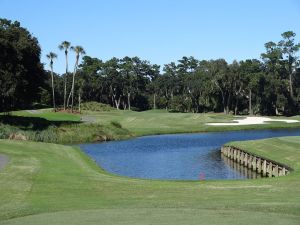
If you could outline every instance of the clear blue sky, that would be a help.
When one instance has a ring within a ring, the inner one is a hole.
[[[199,59],[209,59],[224,58],[230,62],[235,59],[240,60],[248,58],[259,58],[264,49],[264,43],[271,40],[276,42],[280,40],[280,34],[285,31],[292,30],[298,34],[297,40],[300,41],[300,0],[218,0],[131,0],[49,0],[0,0],[0,16],[12,20],[17,20],[33,34],[37,37],[42,48],[42,61],[47,63],[45,56],[49,51],[57,52],[59,57],[54,66],[57,73],[64,72],[64,62],[63,53],[58,50],[57,46],[62,40],[67,40],[76,45],[83,45],[88,55],[106,60],[112,57],[137,56],[149,60],[153,63],[162,65],[179,59],[183,56],[193,56]],[[75,56],[71,55],[71,64]]]

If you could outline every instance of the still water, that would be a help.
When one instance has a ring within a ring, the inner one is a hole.
[[[241,131],[217,132],[194,134],[184,134],[164,135],[148,136],[122,141],[115,141],[103,143],[84,144],[80,145],[81,149],[85,152],[101,166],[105,170],[112,173],[124,176],[147,179],[184,180],[215,179],[238,179],[257,178],[256,174],[222,157],[220,151],[220,147],[224,144],[230,141],[250,140],[283,136],[300,136],[300,129],[282,129],[280,130],[263,130]]]

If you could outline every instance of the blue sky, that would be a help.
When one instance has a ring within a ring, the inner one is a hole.
[[[56,52],[59,57],[54,65],[56,72],[60,73],[64,72],[64,60],[63,53],[58,50],[57,45],[64,40],[68,40],[74,45],[83,45],[88,55],[106,60],[112,57],[137,56],[157,64],[162,65],[179,59],[183,56],[193,56],[199,59],[209,59],[224,58],[229,62],[251,58],[259,58],[264,49],[264,43],[271,40],[276,42],[280,40],[282,31],[292,30],[299,35],[296,40],[300,41],[300,0],[250,0],[246,1],[230,0],[223,1],[209,0],[205,1],[197,0],[88,0],[81,1],[77,0],[53,0],[49,1],[35,0],[0,0],[0,17],[20,21],[22,26],[26,27],[38,39],[42,49],[42,62],[47,63],[45,55],[50,51]],[[70,55],[70,61],[74,64],[74,55]]]

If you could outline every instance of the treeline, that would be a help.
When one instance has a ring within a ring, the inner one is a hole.
[[[229,64],[224,59],[210,60],[198,60],[192,57],[184,57],[176,63],[172,62],[161,67],[138,57],[113,58],[106,61],[88,56],[83,56],[84,52],[83,48],[79,46],[71,48],[71,43],[64,41],[59,45],[59,49],[65,51],[65,59],[57,59],[66,61],[66,72],[61,75],[54,73],[53,68],[57,55],[52,52],[48,54],[51,71],[43,71],[39,63],[40,49],[36,39],[30,36],[27,30],[20,27],[18,22],[12,23],[6,20],[1,20],[0,35],[0,46],[5,54],[1,54],[0,67],[1,76],[0,80],[2,105],[0,110],[22,107],[30,102],[34,101],[63,109],[79,107],[81,102],[95,101],[108,104],[120,110],[131,110],[164,109],[176,112],[219,112],[239,114],[286,115],[292,115],[297,114],[300,108],[300,76],[299,61],[297,56],[300,46],[295,40],[296,33],[290,31],[283,33],[279,42],[269,42],[265,44],[265,52],[261,54],[261,60],[255,59],[245,60]],[[30,55],[18,49],[23,44],[24,40],[15,35],[16,29],[24,33],[27,39],[34,43],[30,53],[35,53],[33,62]],[[69,73],[68,64],[68,50],[75,50],[76,62],[73,73]],[[33,92],[32,97],[18,92],[19,78],[24,79],[23,85]],[[30,63],[36,70],[30,73],[33,79],[26,79],[26,71],[22,63],[30,67]],[[27,61],[9,60],[16,58],[28,59]],[[19,68],[22,72],[16,71],[11,68]],[[18,58],[18,54],[25,54]],[[11,79],[18,74],[18,78]],[[25,102],[24,98],[28,98]]]
[[[164,108],[170,111],[187,112],[209,112],[209,111],[239,114],[286,115],[297,114],[299,110],[300,86],[300,78],[299,61],[296,55],[299,49],[300,45],[295,43],[295,33],[289,31],[282,34],[282,40],[277,43],[269,42],[265,44],[266,51],[260,55],[262,60],[251,59],[229,64],[223,59],[211,60],[198,60],[192,57],[184,57],[177,62],[164,65],[162,74],[159,66],[136,57],[113,58],[104,62],[100,59],[84,56],[82,62],[79,66],[76,84],[76,96],[84,101],[96,101],[109,104],[118,109],[131,109],[140,110]],[[61,78],[57,77],[58,90],[62,90],[62,81],[66,75],[65,73]],[[61,97],[63,93],[58,93]]]

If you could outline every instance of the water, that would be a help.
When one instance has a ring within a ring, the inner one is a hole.
[[[256,178],[255,174],[248,170],[233,163],[228,160],[221,157],[220,148],[222,145],[230,141],[249,140],[285,136],[296,136],[300,135],[300,129],[283,129],[279,130],[266,130],[244,131],[217,132],[194,134],[184,134],[164,135],[148,136],[122,141],[115,141],[103,143],[84,144],[80,145],[81,149],[97,162],[102,168],[109,172],[124,176],[147,179],[182,180],[217,179],[237,179]]]

